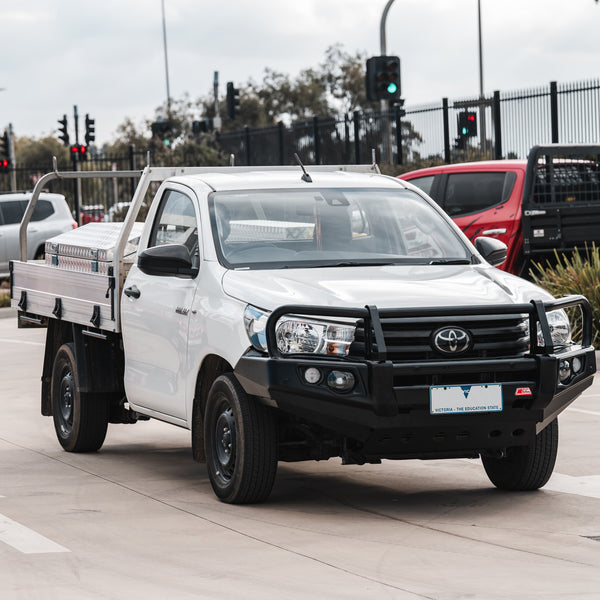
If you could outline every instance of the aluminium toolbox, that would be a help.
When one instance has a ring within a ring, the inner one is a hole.
[[[53,237],[46,241],[45,248],[45,263],[50,266],[71,271],[86,273],[97,273],[101,275],[107,275],[112,264],[116,245],[123,223],[90,223],[73,230]],[[133,226],[124,251],[123,261],[126,274],[134,260],[144,224],[135,222]]]

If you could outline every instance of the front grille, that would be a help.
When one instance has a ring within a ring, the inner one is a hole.
[[[387,359],[395,362],[443,359],[506,358],[522,356],[529,351],[528,319],[526,315],[504,315],[410,317],[381,317],[381,324],[386,345]],[[467,331],[472,336],[472,344],[467,351],[454,356],[440,352],[432,345],[433,337],[436,331],[444,327],[459,327]],[[366,337],[364,321],[360,320],[357,325],[355,340],[350,348],[350,355],[359,357],[370,356],[377,356],[379,351],[373,329]]]

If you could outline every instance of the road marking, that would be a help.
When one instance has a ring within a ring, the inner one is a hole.
[[[549,482],[541,489],[595,498],[600,498],[600,475],[584,476],[578,477],[554,473],[551,477]]]
[[[0,342],[5,343],[12,343],[28,345],[42,346],[46,345],[42,342],[33,342],[29,341],[12,339],[4,338],[0,338]]]
[[[575,407],[571,407],[567,410],[570,412],[576,412],[580,413],[593,415],[598,416],[600,416],[600,412],[596,411],[592,411],[583,409],[573,408]]]
[[[40,534],[1,514],[0,515],[0,540],[25,554],[50,553],[70,552],[70,550],[56,543]]]

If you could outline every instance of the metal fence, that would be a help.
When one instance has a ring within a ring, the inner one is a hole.
[[[355,112],[340,119],[314,117],[310,120],[287,126],[281,123],[274,127],[255,129],[245,127],[240,131],[215,135],[218,146],[225,155],[233,154],[237,165],[260,165],[293,164],[296,152],[305,164],[370,163],[373,151],[377,162],[389,162],[398,171],[444,162],[508,158],[525,158],[533,145],[551,143],[600,143],[600,79],[560,85],[553,81],[547,86],[511,92],[495,92],[487,97],[450,100],[446,98],[434,104],[406,107],[405,112],[397,106],[387,113]],[[83,180],[79,196],[85,205],[102,205],[106,210],[117,203],[129,201],[136,181]],[[81,167],[87,170],[134,169],[146,164],[146,150],[136,151],[132,146],[128,155],[112,157],[102,156],[90,157]],[[14,175],[0,172],[0,191],[9,190],[16,179],[16,189],[31,189],[39,177],[49,170],[47,166],[17,165]],[[457,138],[458,115],[465,110],[476,112],[478,131],[476,137],[467,138],[466,144],[459,144]],[[58,181],[53,184],[52,191],[65,194],[69,199],[77,197],[74,181]],[[72,169],[71,165],[59,165],[59,169]]]
[[[352,113],[337,121],[315,117],[312,121],[297,123],[287,128],[283,124],[267,129],[249,129],[220,135],[217,140],[224,151],[235,156],[237,164],[292,164],[295,152],[307,163],[319,163],[370,162],[373,149],[379,162],[382,156],[388,156],[393,164],[405,167],[425,161],[455,162],[468,159],[525,158],[533,145],[551,143],[594,143],[600,141],[600,79],[559,85],[553,81],[547,86],[511,92],[495,92],[488,97],[450,100],[446,98],[437,103],[408,107],[403,111],[396,108],[387,113]],[[468,140],[465,148],[459,147],[457,125],[459,112],[473,111],[477,114],[478,135]]]

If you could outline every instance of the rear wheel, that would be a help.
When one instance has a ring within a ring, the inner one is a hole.
[[[204,418],[204,438],[206,459],[209,477],[215,494],[224,502],[237,504],[254,503],[266,500],[270,494],[274,482],[277,466],[275,419],[271,411],[252,396],[248,396],[233,375],[225,374],[218,377],[213,384],[208,396]]]
[[[556,418],[547,427],[537,434],[533,442],[527,446],[508,448],[506,458],[497,458],[482,456],[483,465],[490,480],[496,487],[506,490],[524,491],[537,489],[545,485],[552,474],[556,459],[558,447],[558,422]]]
[[[52,374],[51,391],[52,409],[54,424],[58,440],[62,447],[68,452],[89,452],[98,450],[102,445],[106,435],[108,423],[108,404],[105,398],[98,395],[81,394],[79,390],[79,382],[73,344],[68,342],[60,347],[55,357]]]

